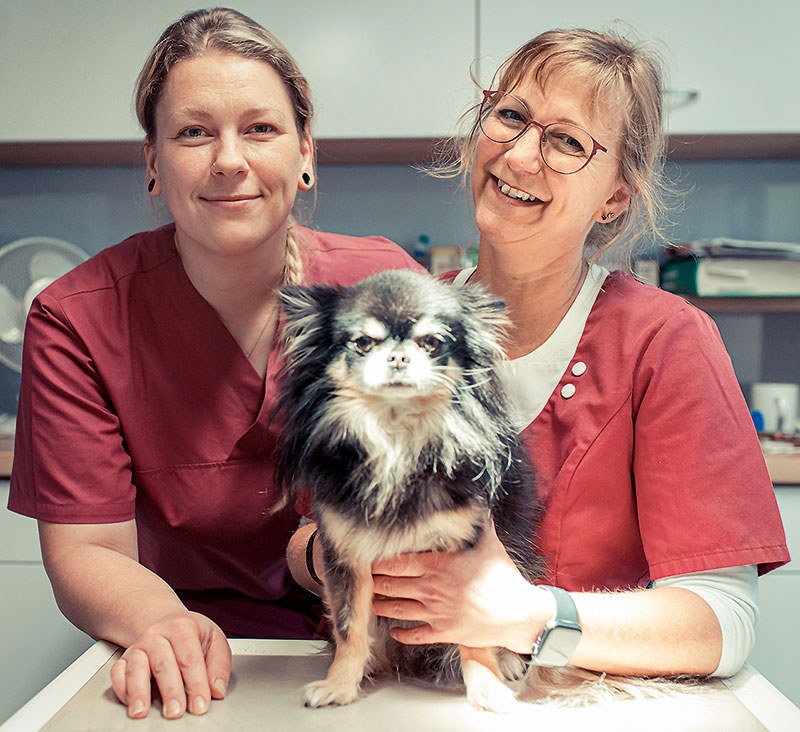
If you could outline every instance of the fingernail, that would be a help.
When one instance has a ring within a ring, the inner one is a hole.
[[[144,712],[145,706],[143,700],[138,700],[129,710],[129,717],[138,717]]]
[[[169,718],[175,718],[181,716],[181,707],[180,703],[176,700],[172,700],[167,703],[165,710],[165,716]]]
[[[214,691],[219,697],[223,697],[226,693],[227,688],[225,683],[223,679],[219,678],[213,682],[213,687]]]
[[[205,698],[201,696],[196,696],[192,701],[192,713],[196,715],[200,715],[205,714],[208,709],[208,704]]]

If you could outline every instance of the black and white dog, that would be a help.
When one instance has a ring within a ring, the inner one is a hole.
[[[285,315],[286,359],[278,412],[282,426],[277,479],[287,499],[311,491],[325,567],[324,597],[333,627],[335,656],[326,679],[308,685],[303,692],[307,707],[354,702],[363,677],[390,671],[445,684],[463,680],[470,700],[477,708],[498,709],[508,704],[513,693],[502,681],[521,676],[526,666],[520,657],[503,649],[473,649],[445,644],[412,647],[395,642],[387,630],[398,622],[375,617],[371,610],[373,591],[371,564],[377,559],[410,552],[462,550],[476,544],[488,519],[494,521],[499,538],[524,576],[533,581],[542,570],[532,543],[539,515],[532,472],[511,420],[495,367],[508,323],[503,302],[477,285],[454,286],[413,271],[386,271],[348,287],[287,285],[280,292]]]

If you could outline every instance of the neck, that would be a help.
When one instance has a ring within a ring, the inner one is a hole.
[[[506,253],[480,243],[477,271],[472,278],[481,282],[492,292],[505,300],[513,325],[506,351],[509,358],[513,359],[531,352],[545,342],[560,324],[578,295],[588,270],[588,262],[571,252],[547,261],[526,261],[520,266],[519,258],[515,252]]]
[[[276,328],[278,309],[277,290],[282,283],[285,255],[285,249],[261,247],[242,253],[216,252],[193,246],[182,246],[180,235],[176,235],[175,243],[186,274],[199,294],[210,304],[242,350],[261,374],[265,373],[269,353]]]
[[[285,259],[285,249],[276,250],[263,247],[239,254],[232,254],[228,252],[213,252],[197,247],[181,245],[180,235],[176,235],[176,246],[185,271],[195,288],[225,321],[246,317],[253,311],[258,311],[263,305],[265,300],[275,300],[275,290],[281,283]]]

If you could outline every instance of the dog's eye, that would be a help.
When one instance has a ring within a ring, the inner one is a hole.
[[[352,341],[353,344],[358,351],[362,353],[366,353],[376,344],[376,340],[366,335],[362,335]]]
[[[427,353],[433,355],[439,350],[443,342],[433,335],[426,335],[416,340],[418,346]]]

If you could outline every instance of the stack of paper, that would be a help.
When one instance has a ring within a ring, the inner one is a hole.
[[[751,241],[723,238],[707,240],[678,245],[675,249],[665,253],[668,258],[661,263],[660,282],[662,288],[680,294],[704,296],[800,296],[800,244],[792,243]]]

